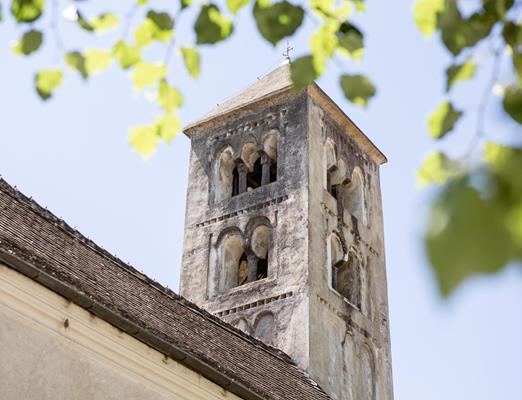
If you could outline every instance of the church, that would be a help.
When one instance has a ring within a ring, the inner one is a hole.
[[[378,167],[387,161],[381,152],[315,82],[299,92],[292,87],[289,64],[284,63],[239,94],[227,100],[183,130],[191,142],[184,243],[179,295],[113,256],[0,178],[0,399],[5,400],[165,400],[169,399],[326,400],[393,400],[393,394],[382,207]]]

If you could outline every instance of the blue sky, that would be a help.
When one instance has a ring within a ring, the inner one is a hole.
[[[443,70],[449,62],[448,56],[435,40],[426,42],[412,24],[409,1],[383,2],[370,1],[367,16],[357,18],[366,34],[368,50],[362,65],[346,64],[345,71],[364,70],[376,83],[380,93],[365,111],[344,102],[337,83],[341,68],[333,62],[327,75],[318,82],[323,88],[388,156],[390,162],[382,167],[382,175],[395,393],[399,400],[522,399],[520,372],[522,325],[522,276],[519,269],[511,268],[493,278],[476,278],[465,284],[446,301],[439,298],[423,249],[422,232],[431,193],[416,189],[414,174],[422,159],[434,146],[426,132],[426,115],[436,107],[442,95],[444,84]],[[7,180],[108,250],[162,283],[177,290],[182,248],[189,142],[182,134],[169,146],[162,145],[149,161],[143,162],[126,142],[128,127],[151,121],[159,110],[134,91],[127,76],[115,67],[86,84],[71,73],[51,101],[45,104],[38,99],[32,87],[35,67],[54,65],[52,40],[46,41],[46,53],[26,59],[13,57],[6,43],[19,36],[20,29],[5,21],[0,27],[0,118],[0,172]],[[258,36],[244,9],[233,37],[218,47],[204,50],[202,74],[198,81],[189,80],[178,59],[173,60],[169,74],[176,79],[188,100],[181,113],[184,123],[195,119],[281,62],[281,49],[274,49]],[[474,108],[483,86],[485,74],[480,73],[476,82],[463,84],[456,95],[459,106]],[[485,130],[507,137],[516,129],[501,118],[497,102],[493,102]],[[295,56],[306,52],[306,37],[312,26],[308,22],[293,42]],[[449,138],[444,145],[456,154],[466,147],[468,136],[464,133]],[[67,48],[86,39],[64,24],[63,36]],[[194,40],[188,27],[181,25],[177,41],[188,45]],[[474,120],[469,116],[458,126],[463,132],[472,132]],[[159,48],[152,48],[147,55],[152,60],[164,57]],[[168,1],[157,1],[157,9],[168,7]]]

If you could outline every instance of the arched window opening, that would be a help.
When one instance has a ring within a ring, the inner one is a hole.
[[[240,193],[239,188],[239,175],[238,166],[236,165],[233,170],[232,177],[232,196],[235,196],[239,194]]]
[[[268,176],[262,181],[265,183],[272,183],[277,181],[277,152],[278,148],[277,137],[277,131],[268,135],[265,140],[263,148],[264,152],[267,157],[268,168],[266,172]]]
[[[358,168],[355,168],[352,174],[351,182],[347,185],[345,187],[343,191],[342,201],[344,209],[345,209],[360,222],[366,225],[366,219],[364,201],[364,186],[362,174]]]
[[[265,257],[265,259],[258,258],[257,260],[256,271],[256,280],[258,280],[266,278],[268,273],[268,261]]]
[[[268,277],[268,265],[269,251],[270,231],[268,226],[264,225],[259,225],[261,226],[256,227],[252,233],[251,240],[251,247],[255,257],[255,280],[263,279]]]
[[[255,162],[253,166],[252,170],[247,173],[247,191],[250,191],[256,189],[261,186],[262,186],[263,168],[261,161],[261,157],[259,157]]]
[[[246,283],[248,278],[248,257],[245,251],[240,258],[239,260],[238,271],[238,285],[240,286]]]
[[[229,289],[238,285],[239,281],[240,260],[245,252],[239,234],[235,233],[232,233],[223,240],[221,247],[221,266],[219,276],[219,290],[222,291]]]
[[[270,183],[276,182],[277,180],[277,162],[273,161],[270,166]]]
[[[327,170],[327,190],[337,201],[338,197],[338,185],[334,183],[334,175],[336,171],[336,167],[332,167],[328,172]]]
[[[269,345],[272,344],[274,337],[274,315],[269,312],[261,315],[258,319],[255,325],[254,332],[254,337]]]
[[[358,259],[355,255],[350,255],[348,261],[341,260],[335,264],[332,269],[332,286],[335,290],[349,301],[353,305],[359,309],[361,309],[361,278],[360,263]]]
[[[219,156],[216,171],[216,185],[215,189],[216,197],[216,202],[232,196],[233,194],[234,169],[235,165],[232,155],[232,149],[229,147],[223,150]]]

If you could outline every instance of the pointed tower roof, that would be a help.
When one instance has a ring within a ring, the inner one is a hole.
[[[258,102],[288,91],[292,91],[292,83],[290,69],[290,62],[286,60],[272,71],[258,78],[255,82],[239,93],[230,97],[200,118],[185,126],[184,133],[190,138],[192,135],[192,130],[197,127],[205,124],[215,119],[229,114]],[[325,92],[314,82],[308,86],[307,91],[309,95],[322,105],[324,109],[331,113],[333,117],[342,124],[350,124],[354,129],[348,129],[351,133],[367,150],[371,154],[378,164],[382,164],[387,161],[386,157],[375,145]]]

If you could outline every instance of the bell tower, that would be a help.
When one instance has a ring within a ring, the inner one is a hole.
[[[292,87],[288,63],[284,63],[246,89],[185,128],[184,132],[191,140],[191,149],[183,260],[180,289],[182,295],[208,311],[267,344],[284,351],[335,400],[389,400],[393,399],[382,211],[379,177],[379,168],[387,159],[349,118],[315,83],[297,93]]]

